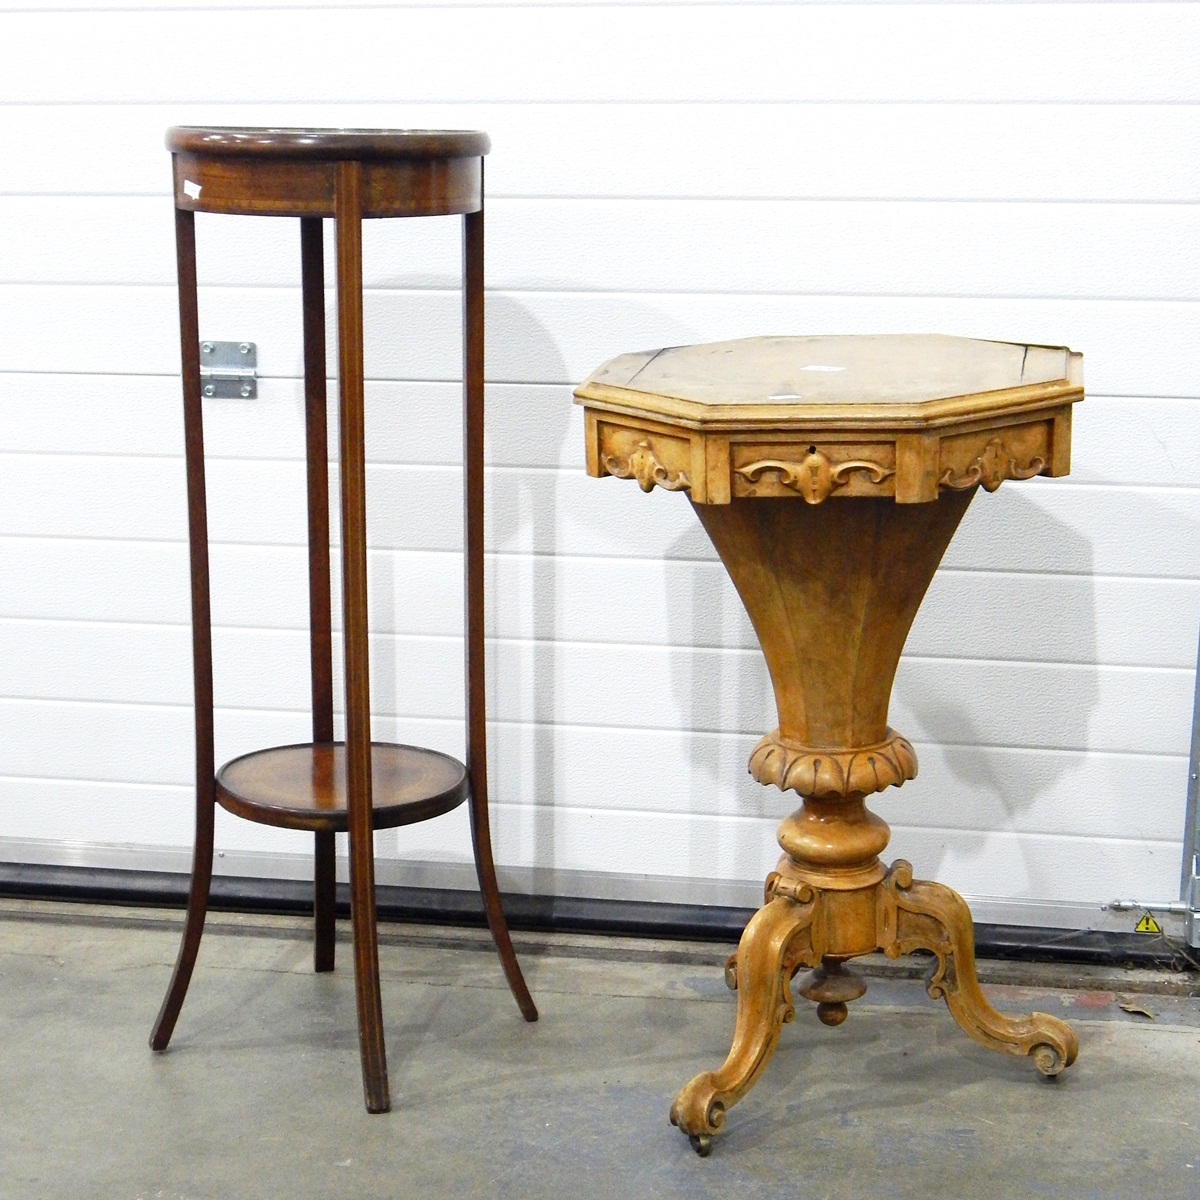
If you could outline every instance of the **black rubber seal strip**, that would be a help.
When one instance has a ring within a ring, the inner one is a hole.
[[[754,910],[750,908],[693,905],[511,893],[502,898],[510,925],[517,930],[589,933],[736,943]],[[1184,954],[1159,937],[1107,931],[1054,929],[1028,926],[975,924],[976,954],[981,958],[1102,965],[1191,969]],[[0,863],[0,897],[182,909],[186,904],[189,876],[177,873],[34,864]],[[475,891],[378,885],[377,910],[381,921],[477,926],[486,925],[482,899]],[[312,911],[310,882],[214,875],[209,908],[214,911],[304,914]],[[349,916],[349,892],[344,884],[338,887],[338,915]]]

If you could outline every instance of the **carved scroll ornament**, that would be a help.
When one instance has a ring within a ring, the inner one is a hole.
[[[894,474],[894,470],[866,460],[853,460],[834,465],[823,453],[810,446],[807,456],[800,463],[771,459],[761,460],[738,469],[736,473],[752,483],[756,483],[765,471],[774,471],[778,473],[780,485],[799,493],[808,504],[819,504],[839,488],[845,486],[853,472],[862,471],[868,472],[872,483],[878,484]]]
[[[618,455],[605,455],[602,460],[605,470],[612,476],[623,479],[632,478],[636,480],[643,491],[648,493],[656,486],[671,491],[690,489],[691,483],[685,471],[673,473],[658,460],[648,442],[644,440],[639,442],[631,453],[625,458]]]
[[[994,492],[1005,479],[1023,480],[1038,475],[1045,467],[1045,460],[1037,455],[1024,464],[1018,464],[1007,451],[999,437],[993,437],[987,444],[984,450],[962,474],[955,474],[954,468],[948,466],[939,479],[939,486],[955,490],[965,490],[980,483],[989,492]]]

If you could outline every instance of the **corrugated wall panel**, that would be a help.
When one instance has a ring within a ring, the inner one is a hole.
[[[1195,273],[1200,185],[1200,9],[1182,4],[721,4],[433,3],[391,9],[313,0],[233,6],[242,38],[274,47],[250,73],[207,52],[212,4],[27,0],[0,13],[0,329],[0,847],[34,860],[183,865],[190,832],[191,721],[177,336],[165,126],[176,122],[488,128],[489,617],[496,845],[503,872],[518,886],[652,898],[751,903],[774,856],[773,825],[792,803],[748,779],[744,760],[773,717],[769,682],[741,607],[685,501],[582,475],[582,424],[569,390],[607,356],[651,346],[770,332],[930,331],[1067,344],[1084,352],[1090,399],[1077,411],[1071,479],[1007,487],[974,503],[919,616],[899,672],[891,719],[918,745],[921,777],[876,802],[894,828],[893,852],[983,902],[1097,904],[1121,892],[1171,898],[1178,874],[1200,585],[1200,306]],[[458,227],[450,221],[371,223],[365,236],[375,733],[460,751]],[[199,219],[203,331],[260,343],[261,399],[207,405],[220,756],[306,736],[299,302],[295,222]],[[469,853],[461,814],[383,836],[381,879],[460,880]],[[304,841],[221,817],[217,839],[235,869],[304,874]],[[139,70],[112,70],[114,46]]]

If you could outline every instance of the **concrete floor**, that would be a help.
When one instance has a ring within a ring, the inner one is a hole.
[[[1075,1023],[1082,1045],[1079,1062],[1054,1083],[1042,1079],[1030,1063],[982,1050],[960,1034],[944,1007],[927,999],[910,966],[869,962],[880,974],[842,1028],[826,1030],[803,1001],[762,1081],[730,1114],[711,1158],[700,1159],[666,1118],[672,1095],[691,1075],[722,1062],[732,1031],[734,1000],[721,981],[725,946],[531,934],[516,940],[542,1019],[533,1026],[521,1021],[484,933],[423,927],[384,927],[381,953],[394,1111],[369,1117],[362,1108],[348,944],[340,944],[341,970],[314,978],[305,921],[214,915],[171,1050],[154,1056],[145,1042],[177,948],[180,913],[0,900],[0,1195],[6,1200],[241,1200],[351,1197],[702,1198],[1014,1197],[1133,1198],[1200,1197],[1200,1001],[1177,995],[1179,977],[983,964],[991,997],[1001,1009],[1054,1011]],[[1153,1017],[1121,1010],[1121,1001],[1145,1008]]]

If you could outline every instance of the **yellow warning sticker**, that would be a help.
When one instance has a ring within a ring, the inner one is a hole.
[[[1163,931],[1157,921],[1147,912],[1135,926],[1135,932],[1147,934],[1159,934]]]

